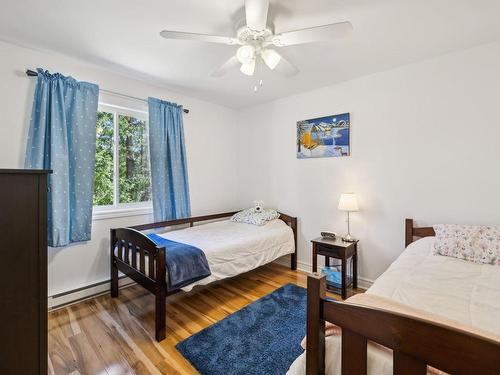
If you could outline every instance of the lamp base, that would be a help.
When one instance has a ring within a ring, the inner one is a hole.
[[[342,241],[347,242],[356,242],[357,240],[358,239],[352,238],[350,234],[345,235],[347,236],[342,237]]]

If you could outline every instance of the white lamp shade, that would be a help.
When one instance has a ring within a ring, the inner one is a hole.
[[[256,48],[251,45],[244,45],[239,48],[236,53],[236,56],[240,63],[245,64],[249,63],[253,60],[255,59],[255,49]]]
[[[241,65],[240,70],[242,73],[249,76],[253,76],[255,69],[255,60],[254,58],[251,62],[247,63]]]
[[[338,208],[339,210],[352,212],[355,211],[359,211],[359,208],[357,198],[355,194],[353,193],[342,193],[339,201]]]

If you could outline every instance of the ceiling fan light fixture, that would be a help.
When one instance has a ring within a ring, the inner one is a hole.
[[[246,75],[253,76],[255,72],[257,61],[260,57],[269,68],[275,72],[291,77],[298,74],[299,70],[296,66],[278,53],[274,48],[284,47],[337,39],[345,37],[352,33],[353,27],[349,21],[339,22],[314,26],[302,29],[288,31],[281,33],[276,33],[273,24],[268,24],[268,20],[270,0],[239,0],[244,2],[245,19],[237,24],[236,37],[223,36],[170,30],[164,30],[159,33],[165,39],[187,40],[237,46],[239,47],[231,57],[210,75],[219,77],[241,64],[240,71]]]
[[[279,53],[272,49],[263,49],[261,52],[261,56],[265,63],[269,68],[269,69],[274,70],[281,60],[281,56]]]
[[[254,46],[250,45],[244,45],[239,48],[238,49],[236,55],[239,62],[243,64],[247,64],[251,62],[251,61],[255,59],[255,53],[256,51]]]
[[[240,68],[240,71],[244,74],[249,76],[253,76],[255,69],[255,59],[254,59],[250,61],[250,62],[242,64]]]

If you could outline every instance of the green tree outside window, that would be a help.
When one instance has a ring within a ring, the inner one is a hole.
[[[115,157],[114,142],[114,113],[100,111],[97,116],[96,131],[96,152],[94,194],[93,202],[95,206],[113,205],[115,203],[131,203],[146,202],[151,200],[149,157],[147,131],[147,122],[132,116],[117,114],[118,143],[117,154],[118,172],[117,181],[114,180]],[[114,183],[118,183],[118,197],[114,197]]]

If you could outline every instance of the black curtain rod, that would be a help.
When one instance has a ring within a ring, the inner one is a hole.
[[[147,102],[147,100],[123,94],[112,92],[114,91],[106,90],[100,90],[102,91],[117,95],[134,99],[142,101]],[[26,75],[30,77],[33,77],[38,76],[38,73],[35,71],[28,69],[26,71]],[[184,107],[183,112],[187,114],[189,113],[189,109],[185,109]]]

